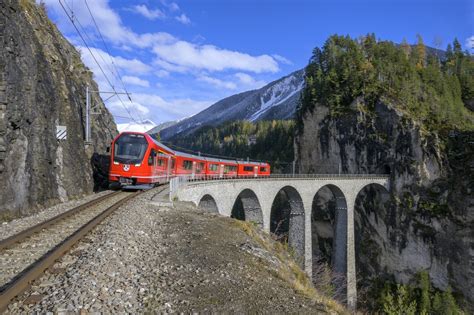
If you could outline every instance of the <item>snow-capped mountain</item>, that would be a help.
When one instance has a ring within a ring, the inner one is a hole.
[[[201,127],[207,125],[215,126],[228,121],[241,120],[255,121],[277,119],[289,119],[293,118],[300,95],[304,85],[304,70],[299,70],[278,80],[274,81],[259,89],[245,92],[231,96],[221,100],[199,113],[191,117],[185,119],[169,127],[160,131],[161,138],[165,140],[170,138],[179,133],[183,133],[188,134]]]
[[[145,120],[137,122],[125,123],[121,124],[117,124],[117,128],[119,132],[129,131],[144,132],[145,132],[155,127],[156,125],[154,122],[148,119],[145,119]]]
[[[149,130],[146,132],[149,134],[154,134],[158,133],[162,130],[170,127],[178,123],[181,120],[175,120],[173,121],[169,121],[161,123],[160,123]]]

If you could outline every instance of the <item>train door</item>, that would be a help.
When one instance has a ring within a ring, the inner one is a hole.
[[[220,164],[219,173],[219,177],[222,178],[224,173],[224,165],[222,164]]]
[[[171,156],[168,156],[167,161],[166,176],[166,180],[168,183],[171,173]]]
[[[150,177],[150,181],[152,184],[156,182],[157,168],[157,155],[155,150],[153,149],[151,149],[148,159],[148,166],[152,167],[151,168],[151,170],[149,173]]]
[[[170,175],[175,175],[176,173],[176,159],[177,158],[173,157],[171,159],[171,166]]]
[[[193,161],[192,164],[192,177],[190,178],[195,179],[196,167],[196,161]]]
[[[258,166],[254,166],[254,177],[257,177],[258,175]]]

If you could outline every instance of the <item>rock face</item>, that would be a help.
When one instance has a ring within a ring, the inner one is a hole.
[[[56,27],[47,17],[43,8],[28,0],[8,0],[0,2],[0,179],[2,186],[0,193],[0,215],[16,215],[25,213],[38,206],[49,204],[73,197],[91,193],[94,187],[92,156],[103,155],[117,131],[112,117],[100,100],[96,100],[97,109],[101,114],[92,116],[92,145],[86,146],[84,142],[85,126],[85,89],[88,84],[93,90],[97,90],[97,85],[92,79],[91,74],[81,61],[79,53],[60,33]],[[56,125],[67,126],[67,140],[56,140]]]
[[[379,102],[373,111],[367,111],[363,99],[356,99],[351,106],[351,112],[338,117],[330,117],[327,106],[317,105],[314,110],[303,115],[300,129],[294,142],[299,173],[390,173],[392,189],[389,196],[377,192],[377,187],[369,187],[359,196],[356,207],[356,245],[357,267],[359,272],[358,283],[363,287],[374,275],[404,283],[409,282],[417,272],[428,270],[433,286],[443,290],[450,287],[465,297],[468,308],[472,309],[474,301],[474,251],[474,195],[474,132],[443,134],[439,132],[428,131],[421,125],[388,103]]]
[[[257,121],[277,119],[290,119],[294,118],[301,91],[304,86],[304,70],[298,70],[259,89],[245,92],[231,96],[221,100],[199,113],[191,117],[182,120],[169,127],[159,130],[162,139],[167,140],[178,134],[185,135],[189,134],[201,127],[208,125],[211,126],[217,126],[229,121],[242,120]],[[152,130],[148,133],[156,133],[157,131]]]

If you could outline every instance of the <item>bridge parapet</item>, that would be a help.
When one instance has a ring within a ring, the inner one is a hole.
[[[389,184],[390,175],[374,174],[270,174],[272,175],[262,177],[246,176],[231,177],[210,175],[185,175],[173,177],[170,181],[170,200],[177,196],[179,190],[189,185],[209,185],[211,182],[222,181],[230,182],[235,181],[273,181],[277,180],[281,181],[290,180],[318,180],[322,181],[333,180],[354,180],[373,181],[377,183],[383,183],[382,185],[388,190],[390,189]]]

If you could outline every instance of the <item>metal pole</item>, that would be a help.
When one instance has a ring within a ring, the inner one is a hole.
[[[295,159],[292,163],[292,174],[295,175]]]
[[[86,89],[86,125],[85,138],[86,143],[90,142],[90,100],[89,91],[89,87],[87,84]]]

